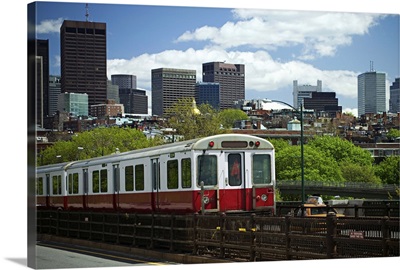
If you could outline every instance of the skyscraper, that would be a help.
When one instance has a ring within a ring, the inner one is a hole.
[[[245,66],[242,64],[231,64],[223,62],[211,62],[207,63],[203,63],[202,69],[203,75],[203,82],[211,82],[220,84],[220,109],[233,108],[236,101],[241,100],[245,98]]]
[[[386,74],[373,71],[371,71],[358,75],[358,117],[367,113],[372,113],[376,114],[379,113],[386,112]]]
[[[294,79],[293,84],[293,107],[297,109],[300,108],[300,104],[304,104],[304,98],[312,98],[312,93],[315,92],[322,92],[322,82],[321,80],[317,80],[317,85],[315,86],[307,84],[305,85],[298,85],[298,81]]]
[[[49,40],[36,40],[36,60],[35,58],[36,66],[36,118],[36,122],[38,126],[43,127],[44,118],[49,115],[49,88],[48,84],[49,78]]]
[[[148,114],[148,97],[145,90],[141,90],[137,89],[137,78],[135,75],[127,74],[115,74],[111,75],[112,85],[117,85],[119,88],[119,97],[120,103],[124,105],[125,113],[140,114]]]
[[[169,68],[160,68],[158,69],[154,69],[150,72],[152,72],[151,82],[152,86],[152,114],[162,116],[165,112],[169,108],[181,98],[188,97],[195,98],[196,70],[179,69]]]
[[[338,112],[342,112],[342,107],[338,105],[338,98],[336,98],[336,93],[334,92],[312,92],[312,97],[310,98],[304,98],[303,101],[304,109],[311,109],[315,111],[317,116],[318,117],[322,116],[325,117],[329,117],[333,118],[336,117],[336,113]]]
[[[135,75],[127,74],[115,74],[111,75],[111,81],[113,85],[118,85],[119,87],[119,89],[136,89],[137,87],[137,78]]]
[[[89,106],[107,102],[107,77],[106,73],[107,69],[106,62],[106,24],[101,22],[75,21],[64,20],[60,30],[61,46],[61,93],[88,93]]]
[[[195,88],[195,95],[196,103],[200,105],[201,104],[208,104],[214,108],[214,109],[218,110],[220,106],[220,87],[219,83],[213,83],[197,82]]]
[[[61,81],[60,83],[61,78],[60,76],[56,76],[53,75],[49,76],[49,116],[51,116],[57,113],[58,107],[58,101],[59,95],[61,92]]]
[[[393,113],[397,113],[400,112],[400,78],[396,78],[395,80],[390,87],[389,109],[389,112]]]

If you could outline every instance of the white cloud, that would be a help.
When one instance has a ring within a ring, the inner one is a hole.
[[[36,26],[36,31],[39,35],[40,34],[59,33],[60,29],[61,26],[64,20],[63,18],[59,18],[55,20],[45,20],[41,21],[39,25]]]
[[[256,48],[269,50],[284,47],[299,45],[303,45],[303,52],[298,59],[312,59],[316,57],[327,56],[334,56],[338,47],[350,45],[352,41],[352,36],[357,35],[363,35],[367,33],[369,28],[375,25],[377,20],[384,15],[376,14],[325,12],[283,11],[273,11],[258,9],[254,10],[250,9],[234,9],[233,14],[236,22],[227,22],[221,28],[207,26],[201,27],[193,31],[188,31],[177,38],[176,42],[195,41],[208,41],[215,46],[219,46],[226,49],[232,49],[241,46],[248,46]]]

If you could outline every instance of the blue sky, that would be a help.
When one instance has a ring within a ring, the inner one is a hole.
[[[138,88],[151,90],[150,77],[151,69],[163,67],[193,69],[197,70],[197,78],[200,82],[202,63],[213,61],[224,61],[231,63],[244,64],[246,68],[246,98],[263,98],[278,99],[292,104],[293,80],[298,80],[299,85],[306,84],[316,85],[318,80],[322,80],[323,91],[335,91],[339,99],[339,103],[344,109],[356,112],[357,104],[357,75],[370,70],[371,60],[375,70],[387,73],[387,89],[399,74],[399,16],[382,13],[318,11],[275,10],[264,7],[259,8],[197,7],[128,4],[136,1],[130,1],[121,4],[93,3],[88,4],[89,21],[107,23],[107,76],[120,73],[137,75]],[[86,3],[58,2],[39,2],[37,8],[37,38],[50,40],[50,61],[52,74],[60,74],[59,29],[63,20],[85,20]]]

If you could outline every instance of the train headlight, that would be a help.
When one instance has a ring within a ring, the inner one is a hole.
[[[262,194],[261,196],[261,200],[265,202],[267,201],[268,197],[266,194]]]
[[[209,197],[205,197],[207,196],[203,197],[203,202],[204,204],[208,204],[210,202]]]
[[[210,141],[208,145],[208,146],[212,148],[214,146],[214,142],[212,141]]]
[[[260,141],[256,141],[255,144],[256,147],[259,147],[260,145]]]

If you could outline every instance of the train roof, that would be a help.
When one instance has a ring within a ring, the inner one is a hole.
[[[140,157],[145,155],[146,157],[157,156],[161,154],[194,150],[201,150],[210,149],[214,150],[223,149],[238,149],[238,146],[232,145],[227,145],[222,148],[222,142],[226,142],[229,137],[229,142],[241,142],[251,140],[259,141],[261,145],[257,146],[258,149],[273,150],[274,148],[270,142],[264,139],[250,135],[240,134],[220,134],[217,135],[189,140],[140,149],[104,156],[88,159],[42,166],[37,168],[37,173],[43,173],[57,169],[61,169],[85,167],[106,163],[116,163],[125,160]],[[215,142],[212,148],[208,145],[211,141]],[[254,148],[254,146],[247,146],[248,150]]]

